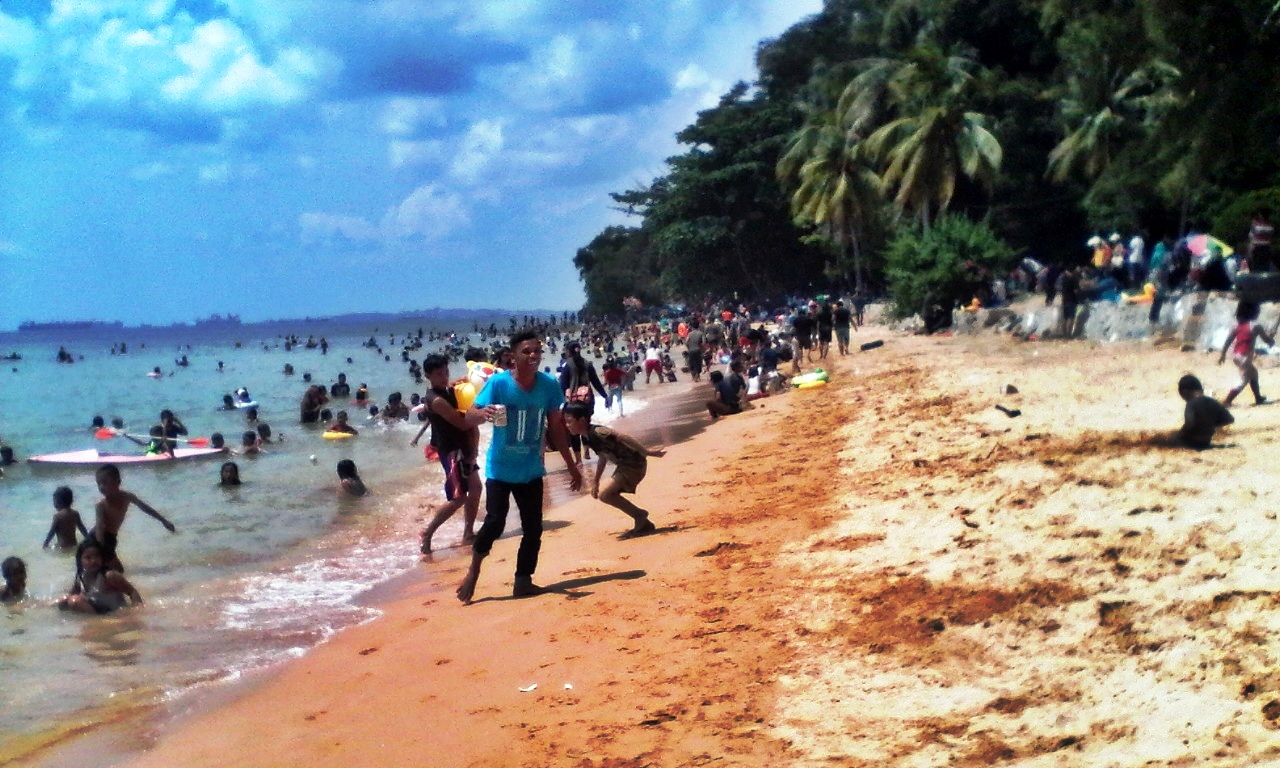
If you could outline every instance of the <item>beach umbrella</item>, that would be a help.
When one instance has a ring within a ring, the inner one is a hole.
[[[1235,250],[1216,237],[1206,234],[1194,234],[1186,236],[1185,243],[1188,249],[1194,256],[1201,257],[1206,256],[1211,247],[1215,247],[1224,258],[1233,254]]]

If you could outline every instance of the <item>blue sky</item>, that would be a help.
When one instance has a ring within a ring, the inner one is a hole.
[[[584,298],[571,257],[606,225],[623,221],[606,194],[649,182],[679,149],[673,135],[739,80],[753,81],[755,45],[821,9],[818,0],[0,0],[0,329],[13,329],[19,321],[86,318],[165,323],[232,311],[249,320],[436,307],[577,309]]]

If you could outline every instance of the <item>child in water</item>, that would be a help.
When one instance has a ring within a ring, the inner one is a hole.
[[[238,465],[233,461],[228,461],[221,466],[220,473],[220,486],[226,487],[241,486],[241,480],[239,474]]]
[[[0,565],[0,574],[3,578],[4,585],[0,592],[0,603],[12,603],[22,600],[26,591],[26,566],[23,560],[15,556],[5,558]]]
[[[136,606],[144,604],[141,596],[129,581],[118,571],[109,569],[104,563],[104,555],[100,545],[92,539],[86,539],[77,551],[77,572],[69,593],[58,602],[58,607],[64,610],[90,614],[106,614],[130,605]]]
[[[356,435],[358,431],[348,423],[349,415],[345,410],[337,412],[336,421],[328,426],[326,431]]]
[[[261,449],[261,439],[258,433],[252,430],[246,430],[242,436],[242,447],[238,454],[245,455],[266,453]]]
[[[80,514],[72,508],[73,496],[71,489],[65,486],[59,486],[53,493],[53,502],[55,509],[51,525],[42,547],[48,548],[51,540],[57,535],[59,549],[71,549],[77,546],[77,529],[86,539],[90,534],[84,525]]]
[[[342,489],[354,496],[363,496],[367,494],[367,489],[360,478],[354,461],[347,458],[338,462],[336,469]]]
[[[1267,401],[1260,391],[1258,370],[1253,362],[1256,352],[1256,343],[1259,338],[1271,345],[1275,343],[1274,337],[1256,322],[1260,312],[1260,306],[1254,302],[1242,301],[1238,305],[1236,315],[1237,325],[1225,342],[1218,362],[1220,366],[1225,360],[1230,349],[1233,361],[1241,372],[1241,382],[1229,391],[1221,404],[1229,407],[1233,401],[1247,386],[1251,389],[1256,404],[1261,405]]]
[[[156,519],[171,533],[176,532],[175,526],[159,512],[134,494],[122,488],[122,479],[118,467],[113,464],[105,464],[97,470],[95,477],[99,490],[103,497],[96,505],[96,523],[85,543],[92,541],[100,548],[100,554],[105,566],[113,570],[124,571],[116,552],[119,531],[123,524],[130,505],[136,506],[148,515]]]

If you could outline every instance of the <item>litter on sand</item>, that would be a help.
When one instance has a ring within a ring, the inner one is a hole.
[[[524,687],[517,689],[521,692],[532,692],[538,688],[538,684],[534,683]]]

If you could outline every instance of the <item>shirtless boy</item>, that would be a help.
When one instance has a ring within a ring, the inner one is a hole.
[[[53,501],[55,509],[50,528],[42,546],[46,549],[56,535],[59,549],[71,549],[77,546],[77,530],[86,538],[90,535],[85,527],[80,514],[72,508],[73,496],[71,489],[65,486],[60,486],[53,493]]]
[[[657,528],[649,518],[649,513],[621,495],[625,493],[634,493],[647,472],[647,457],[664,457],[665,449],[648,449],[632,437],[603,426],[590,424],[590,413],[583,403],[569,403],[564,410],[565,426],[571,435],[577,435],[596,452],[599,460],[594,475],[592,497],[620,510],[632,518],[635,526],[621,537],[627,539],[654,532]],[[602,482],[603,473],[610,461],[616,465],[613,475]]]
[[[157,520],[170,532],[176,532],[175,526],[159,512],[132,493],[121,487],[121,473],[115,464],[106,464],[98,469],[95,476],[98,488],[104,497],[96,504],[96,523],[89,536],[101,545],[104,566],[110,570],[123,571],[123,567],[117,555],[118,533],[124,522],[129,506],[133,505]]]

